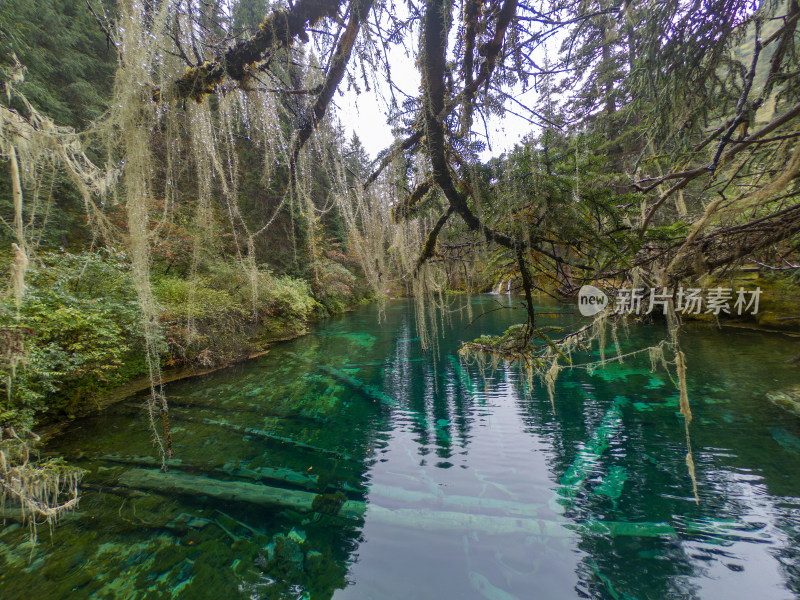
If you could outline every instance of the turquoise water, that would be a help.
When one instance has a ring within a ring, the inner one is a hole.
[[[770,404],[764,394],[797,383],[798,369],[783,362],[798,351],[796,340],[756,332],[689,326],[681,339],[689,362],[690,399],[694,413],[691,434],[700,503],[695,502],[685,461],[686,443],[676,387],[665,372],[650,373],[647,357],[597,371],[563,372],[556,386],[555,411],[543,387],[528,388],[515,368],[504,363],[483,372],[456,359],[459,343],[485,332],[501,332],[520,318],[520,310],[489,310],[516,300],[489,296],[455,300],[454,309],[470,301],[472,310],[449,314],[436,355],[422,352],[410,303],[390,302],[381,321],[374,306],[320,323],[309,336],[276,346],[263,357],[235,367],[168,386],[176,456],[166,475],[159,475],[140,396],[114,406],[100,415],[76,422],[45,448],[88,470],[80,509],[51,532],[40,527],[38,545],[30,547],[27,530],[9,522],[0,531],[0,599],[183,598],[490,599],[786,599],[800,596],[800,419]],[[632,329],[621,341],[627,349],[659,341],[664,329],[656,325]],[[567,325],[577,318],[563,305],[564,315],[549,318]]]

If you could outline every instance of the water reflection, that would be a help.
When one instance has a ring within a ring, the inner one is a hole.
[[[460,341],[478,334],[466,326],[477,313],[497,307],[494,298],[465,299],[476,312],[451,313],[435,353],[423,353],[410,304],[392,302],[380,324],[372,307],[325,322],[313,334],[275,348],[252,363],[169,386],[177,457],[165,478],[153,479],[153,451],[143,414],[134,400],[78,423],[48,447],[91,471],[80,514],[61,524],[31,552],[22,529],[8,526],[0,534],[0,596],[26,598],[33,592],[48,598],[448,598],[507,600],[511,598],[790,598],[800,593],[797,549],[800,545],[800,421],[763,400],[765,392],[786,386],[797,375],[783,362],[794,348],[782,338],[755,333],[693,329],[684,334],[694,415],[692,441],[701,503],[696,505],[685,463],[686,447],[676,388],[665,373],[650,373],[648,364],[630,361],[600,371],[563,373],[556,387],[555,411],[543,389],[529,388],[512,364],[481,371],[456,357]],[[480,330],[503,331],[519,317],[516,311],[499,310],[479,318]],[[635,329],[623,344],[634,347],[657,341],[662,332],[655,326]]]

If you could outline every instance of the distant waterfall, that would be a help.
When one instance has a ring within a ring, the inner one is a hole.
[[[503,281],[501,280],[492,291],[491,294],[496,295],[508,294],[509,296],[511,293],[511,288],[512,282],[510,278],[509,280]]]

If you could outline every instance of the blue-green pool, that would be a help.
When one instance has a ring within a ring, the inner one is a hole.
[[[690,428],[700,502],[696,504],[685,460],[686,442],[676,387],[665,372],[651,373],[647,355],[592,372],[563,372],[556,385],[555,410],[542,386],[529,387],[512,364],[481,370],[456,358],[460,342],[486,332],[500,332],[521,318],[521,310],[491,310],[519,301],[503,295],[454,299],[435,352],[422,352],[411,303],[392,300],[380,319],[375,305],[319,323],[308,336],[274,346],[267,355],[242,365],[167,386],[177,460],[161,476],[139,396],[118,404],[99,415],[76,422],[44,448],[88,470],[80,509],[50,532],[40,527],[38,544],[31,548],[26,529],[9,521],[0,530],[0,597],[4,599],[246,598],[427,599],[786,599],[800,597],[800,418],[771,404],[764,395],[798,383],[798,367],[784,363],[797,352],[797,341],[782,335],[687,325],[683,334],[694,419]],[[657,342],[665,333],[660,325],[634,327],[620,340],[627,349]],[[552,321],[567,324],[578,320],[568,306],[546,307]]]

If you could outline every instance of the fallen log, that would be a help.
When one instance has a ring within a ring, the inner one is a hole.
[[[366,511],[365,502],[348,500],[339,503],[338,510],[318,510],[322,506],[331,506],[332,500],[333,494],[314,494],[310,492],[271,487],[245,482],[216,480],[206,477],[141,469],[131,469],[120,476],[117,483],[122,486],[170,494],[182,494],[196,496],[206,496],[220,500],[240,502],[269,507],[286,508],[299,512],[324,512],[349,519],[361,519]],[[324,502],[330,498],[331,502]]]
[[[299,473],[290,469],[282,468],[262,467],[256,470],[232,463],[225,463],[221,465],[201,465],[186,463],[179,459],[167,459],[165,462],[167,467],[196,473],[217,473],[239,478],[262,482],[275,485],[287,484],[309,490],[316,490],[318,486],[318,477],[314,475]],[[101,461],[142,467],[159,468],[161,464],[161,459],[147,456],[143,457],[111,455],[105,455],[96,459]]]
[[[9,507],[0,508],[0,526],[6,520],[24,524],[30,523],[33,517],[42,518],[37,515],[33,515],[30,511],[23,512],[21,508]],[[82,511],[68,510],[60,514],[54,521],[59,522],[65,520],[81,518],[85,513]],[[47,521],[38,520],[37,525]]]
[[[249,435],[272,441],[277,443],[290,445],[294,447],[313,452],[319,454],[323,454],[339,460],[353,461],[354,459],[347,454],[336,451],[315,446],[294,440],[290,438],[270,433],[256,428],[248,427],[214,419],[204,418],[204,423],[221,427]]]
[[[455,375],[461,385],[470,397],[474,397],[476,393],[472,380],[469,374],[456,357],[452,355],[447,355],[453,369]]]
[[[477,531],[489,534],[521,534],[563,538],[585,533],[597,535],[647,537],[677,536],[675,529],[667,523],[637,523],[593,521],[575,524],[559,520],[547,520],[525,517],[497,516],[428,509],[390,509],[370,502],[368,511],[366,502],[348,500],[341,503],[336,511],[318,510],[324,506],[330,506],[332,495],[318,495],[301,491],[278,489],[250,483],[222,481],[196,476],[139,469],[132,469],[119,477],[119,485],[169,494],[183,494],[278,508],[287,508],[299,512],[324,512],[356,521],[367,517],[376,521],[406,528],[430,531],[449,531],[454,530]]]
[[[621,407],[628,401],[619,396],[613,403],[606,413],[590,439],[578,454],[560,480],[560,487],[555,491],[567,504],[571,504],[573,498],[583,490],[586,481],[593,471],[599,464],[601,456],[607,449],[611,440],[616,436],[622,424]]]
[[[770,392],[766,394],[768,400],[778,407],[791,413],[796,416],[800,416],[800,385],[785,388],[784,390]]]
[[[199,413],[210,411],[215,414],[236,415],[247,414],[262,419],[266,417],[291,421],[306,421],[312,423],[323,423],[328,422],[326,418],[313,415],[307,412],[285,409],[267,404],[259,404],[254,402],[246,403],[236,403],[211,399],[198,399],[179,396],[168,398],[172,415],[172,409],[177,408],[175,415],[179,418],[191,420]],[[141,408],[141,405],[127,404],[126,406]]]
[[[367,384],[352,376],[346,373],[328,365],[318,365],[317,368],[331,377],[355,391],[365,396],[374,402],[378,402],[390,406],[397,406],[397,401],[374,385]]]
[[[439,495],[426,492],[413,491],[402,488],[380,484],[370,484],[369,489],[369,497],[371,501],[378,497],[409,503],[425,503],[432,507],[460,509],[470,511],[478,509],[482,510],[501,511],[508,515],[533,518],[538,516],[538,511],[544,505],[538,504],[524,504],[500,499],[455,495]]]
[[[381,484],[371,484],[368,489],[370,499],[377,497],[412,504],[426,503],[429,508],[449,508],[471,510],[497,511],[516,516],[536,517],[542,504],[526,504],[499,499],[456,495],[439,495],[426,492],[407,490],[400,487]],[[244,466],[211,468],[184,463],[179,459],[170,459],[166,461],[168,467],[199,473],[219,473],[278,486],[287,483],[310,490],[317,490],[318,482],[317,477],[303,474],[288,469],[262,468],[257,471]],[[129,465],[158,468],[162,462],[154,457],[129,457],[113,455],[100,456],[99,460]],[[350,489],[357,494],[365,491],[354,488]]]
[[[403,527],[431,531],[447,531],[452,530],[477,531],[492,535],[497,534],[522,534],[546,537],[566,538],[585,533],[600,533],[613,537],[621,536],[644,537],[676,537],[677,531],[667,523],[639,523],[592,521],[585,524],[552,520],[473,514],[460,512],[419,509],[389,509],[370,503],[366,518]]]

